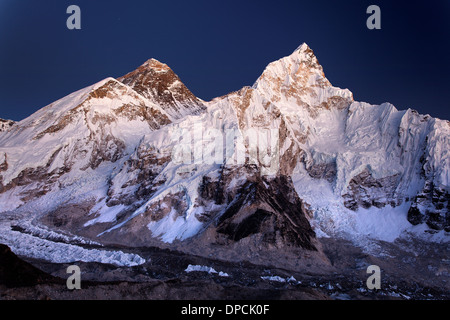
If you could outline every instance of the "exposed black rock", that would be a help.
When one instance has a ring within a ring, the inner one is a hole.
[[[312,178],[319,179],[324,179],[328,181],[328,182],[332,182],[335,180],[337,172],[336,163],[335,161],[328,163],[322,163],[316,164],[309,166],[305,167],[308,173]]]
[[[344,205],[351,210],[356,210],[360,207],[367,208],[374,206],[381,208],[387,205],[395,206],[401,203],[402,199],[397,199],[395,191],[400,178],[398,174],[378,179],[373,177],[369,169],[365,169],[359,174],[354,177],[350,180],[347,193],[343,195],[344,201]]]
[[[281,244],[291,246],[299,247],[310,250],[317,250],[313,242],[315,235],[306,216],[306,211],[303,202],[296,194],[290,177],[284,176],[280,176],[273,179],[267,179],[259,178],[252,182],[246,182],[239,190],[237,196],[230,204],[226,210],[218,220],[217,232],[226,235],[230,240],[237,241],[254,234],[262,234],[264,241],[273,244]]]
[[[449,192],[440,188],[435,186],[431,181],[427,181],[422,190],[413,200],[413,204],[408,212],[408,221],[414,225],[420,224],[425,222],[431,229],[450,231],[450,196]]]
[[[0,117],[0,132],[4,132],[8,130],[13,126],[16,122],[12,120],[8,120],[2,119]]]
[[[422,214],[418,208],[414,205],[412,205],[409,210],[408,213],[407,218],[410,223],[414,225],[419,225],[417,224],[423,223],[424,218]]]
[[[32,286],[43,283],[53,283],[58,281],[58,279],[40,270],[19,258],[14,254],[8,246],[0,244],[0,285],[4,285],[7,287],[23,287]]]

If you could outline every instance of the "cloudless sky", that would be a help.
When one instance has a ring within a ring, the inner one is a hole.
[[[325,74],[334,86],[351,89],[356,100],[377,104],[390,101],[399,109],[413,108],[422,113],[450,120],[450,0],[407,1],[323,0],[308,1],[294,0],[209,0],[205,1],[101,0],[0,0],[0,118],[20,120],[63,96],[99,81],[109,76],[118,77],[133,70],[151,57],[168,64],[194,94],[206,101],[254,83],[268,63],[290,54],[305,41],[313,50],[324,68]],[[377,4],[381,10],[381,30],[367,30],[367,6]],[[74,4],[81,8],[81,30],[67,30],[67,7]]]

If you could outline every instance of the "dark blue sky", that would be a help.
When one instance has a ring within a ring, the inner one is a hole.
[[[355,100],[377,104],[390,101],[399,109],[413,108],[422,113],[450,120],[450,0],[403,1],[353,0],[331,1],[317,0],[313,1],[215,0],[199,1],[105,0],[0,0],[0,118],[20,120],[59,98],[110,76],[118,77],[133,70],[149,58],[155,58],[168,64],[195,95],[207,100],[253,84],[268,63],[289,54],[305,41],[314,51],[332,85],[352,90]],[[374,3],[381,8],[381,30],[368,30],[366,8]],[[73,3],[81,8],[81,30],[68,30],[66,9]]]

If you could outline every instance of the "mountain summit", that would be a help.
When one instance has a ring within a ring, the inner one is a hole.
[[[168,66],[154,59],[149,60],[135,70],[117,79],[108,78],[71,94],[45,107],[20,122],[8,124],[8,128],[0,133],[0,211],[4,218],[0,219],[0,241],[25,255],[46,259],[45,251],[40,255],[32,245],[24,247],[24,243],[42,246],[63,242],[69,243],[73,254],[79,252],[78,244],[119,244],[125,246],[165,246],[201,255],[213,254],[224,259],[239,254],[257,263],[267,258],[278,264],[280,250],[298,250],[322,254],[320,237],[343,237],[368,247],[362,239],[391,241],[409,235],[429,239],[447,239],[450,228],[450,153],[450,122],[422,115],[413,110],[400,111],[390,104],[373,105],[354,101],[351,91],[331,86],[314,52],[304,43],[291,54],[269,64],[253,85],[208,102],[198,99]],[[270,252],[266,255],[254,255],[259,251]]]
[[[353,100],[353,94],[348,90],[333,87],[326,77],[322,68],[312,50],[305,43],[300,46],[290,55],[274,62],[270,63],[255,83],[252,88],[258,91],[260,95],[284,108],[295,113],[295,110],[289,110],[289,107],[293,105],[308,109],[312,116],[317,113],[320,108],[344,108],[350,104]]]
[[[199,114],[205,110],[205,104],[199,99],[183,84],[179,78],[166,64],[162,63],[155,59],[149,59],[142,65],[135,70],[117,79],[151,101],[159,105],[174,119],[179,119],[190,114]]]

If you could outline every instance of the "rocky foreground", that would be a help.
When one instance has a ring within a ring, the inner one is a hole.
[[[64,300],[121,300],[126,299],[143,300],[311,300],[336,299],[340,300],[361,299],[392,300],[390,299],[445,300],[450,299],[450,261],[440,258],[442,251],[449,249],[441,245],[431,245],[416,244],[424,251],[420,256],[401,250],[401,243],[394,245],[383,244],[391,256],[379,258],[366,254],[346,241],[322,239],[321,243],[330,263],[321,267],[313,266],[307,261],[299,261],[304,264],[297,272],[268,265],[256,265],[245,261],[236,263],[201,257],[164,249],[152,248],[143,248],[136,250],[148,261],[142,265],[133,267],[118,267],[113,265],[89,262],[74,263],[81,268],[81,290],[71,290],[67,289],[66,280],[70,275],[65,272],[70,264],[58,264],[37,260],[19,258],[4,245],[0,245],[0,300],[42,300]],[[381,289],[368,290],[366,280],[371,275],[366,273],[367,265],[379,265],[381,269]]]

